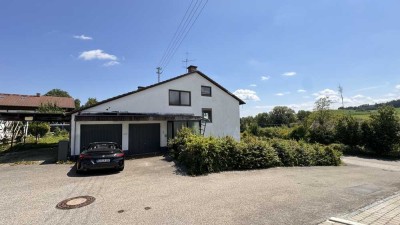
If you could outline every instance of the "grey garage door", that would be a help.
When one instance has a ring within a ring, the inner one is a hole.
[[[115,142],[119,144],[120,146],[122,143],[122,125],[120,124],[98,124],[96,125],[81,125],[81,142],[80,140],[81,150],[84,146],[88,146],[89,143],[94,142]]]
[[[152,153],[160,151],[160,124],[129,124],[129,154],[145,154]]]

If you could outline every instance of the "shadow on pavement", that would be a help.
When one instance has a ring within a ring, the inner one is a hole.
[[[93,170],[81,173],[81,174],[76,173],[76,164],[72,166],[71,167],[67,174],[68,177],[86,177],[101,176],[105,176],[112,175],[120,173],[119,171],[116,171],[112,169],[103,169]]]

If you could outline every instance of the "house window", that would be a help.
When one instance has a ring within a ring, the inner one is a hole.
[[[191,129],[193,133],[198,134],[200,133],[200,122],[198,121],[168,121],[167,124],[167,135],[168,139],[174,138],[183,127],[187,127]]]
[[[203,96],[207,96],[211,97],[211,87],[209,86],[201,86],[201,95]]]
[[[169,105],[182,106],[190,106],[191,104],[191,93],[188,91],[169,90]]]
[[[207,122],[212,123],[212,109],[202,109],[202,115],[204,119],[206,119]]]

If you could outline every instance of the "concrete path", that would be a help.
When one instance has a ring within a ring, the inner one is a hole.
[[[400,225],[400,193],[396,193],[396,194],[379,201],[373,203],[355,211],[351,213],[331,218],[320,225],[344,225],[342,224],[351,225]],[[398,161],[383,160],[371,159],[356,157],[343,157],[342,161],[348,165],[354,165],[366,167],[375,168],[387,171],[397,172],[400,171],[400,162]]]

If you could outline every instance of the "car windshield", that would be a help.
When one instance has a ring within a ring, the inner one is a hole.
[[[94,143],[96,144],[91,144],[89,145],[88,150],[105,149],[103,148],[116,149],[118,148],[117,144],[111,143]]]

